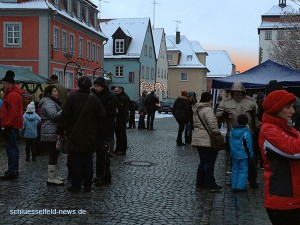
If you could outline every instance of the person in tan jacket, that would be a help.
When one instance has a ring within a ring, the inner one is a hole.
[[[211,106],[212,100],[212,95],[208,92],[203,92],[201,96],[200,102],[195,104],[193,107],[193,113],[194,131],[192,141],[192,146],[196,147],[198,151],[200,159],[200,162],[198,166],[197,175],[196,188],[205,188],[212,191],[216,191],[222,188],[222,187],[216,184],[214,174],[214,167],[218,152],[211,149],[211,145],[210,134],[219,134],[221,133],[218,127],[217,119]],[[207,129],[209,132],[208,134]]]
[[[249,96],[246,95],[246,91],[243,85],[239,80],[233,83],[231,90],[231,94],[228,98],[223,99],[216,111],[216,116],[220,121],[225,122],[227,126],[226,141],[227,144],[226,149],[229,158],[229,144],[228,139],[231,129],[237,127],[237,119],[238,115],[243,114],[247,115],[248,121],[247,127],[248,126],[253,136],[253,131],[255,131],[259,124],[257,117],[257,109],[258,107],[255,100]],[[249,172],[248,177],[249,183],[252,188],[257,188],[257,182],[256,184],[257,175],[256,166],[255,164],[256,160],[253,160],[254,164],[250,166],[248,172]],[[258,140],[254,140],[254,142]]]

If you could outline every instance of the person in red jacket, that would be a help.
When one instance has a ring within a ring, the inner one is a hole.
[[[23,118],[22,95],[23,91],[21,90],[19,86],[15,85],[14,76],[15,76],[14,71],[8,70],[5,76],[2,80],[3,90],[4,88],[4,94],[2,107],[1,112],[1,126],[3,130],[3,134],[6,141],[5,146],[6,146],[6,150],[8,161],[8,169],[3,176],[0,176],[1,180],[8,180],[17,178],[18,174],[19,160],[19,148],[17,144],[17,136],[19,131],[23,126]]]
[[[264,204],[272,224],[277,225],[299,225],[300,223],[300,134],[297,130],[293,128],[292,117],[295,112],[293,106],[296,99],[296,96],[284,90],[278,90],[268,94],[262,105],[264,110],[261,129],[259,135],[259,144],[264,163],[264,178],[265,182],[264,193]]]

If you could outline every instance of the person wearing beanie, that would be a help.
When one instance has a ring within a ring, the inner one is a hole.
[[[187,91],[182,91],[181,94],[175,101],[172,108],[172,113],[176,120],[178,124],[178,130],[176,142],[177,146],[183,146],[187,145],[182,141],[182,135],[184,131],[186,124],[190,122],[191,119],[190,114],[190,104],[188,100],[187,93]]]
[[[71,185],[67,190],[71,192],[80,192],[83,183],[85,193],[86,192],[90,192],[93,181],[93,153],[99,148],[103,148],[103,143],[100,143],[99,137],[105,134],[103,130],[105,117],[106,113],[102,103],[96,95],[90,92],[90,88],[92,85],[91,79],[87,76],[81,76],[78,80],[78,85],[79,89],[74,93],[68,97],[59,121],[56,132],[58,136],[57,139],[64,139],[65,134],[67,136],[68,156],[67,167],[68,165],[68,175],[71,179]]]
[[[68,94],[67,88],[61,84],[59,82],[58,76],[54,74],[50,76],[50,78],[51,84],[56,86],[58,93],[59,100],[61,101],[61,108],[63,108],[65,104]]]
[[[195,104],[193,107],[193,115],[194,131],[192,141],[192,146],[197,148],[199,154],[200,162],[198,166],[197,173],[196,188],[203,188],[207,189],[211,191],[219,191],[222,187],[217,184],[215,180],[214,173],[214,167],[218,152],[211,148],[211,140],[210,135],[219,135],[222,133],[218,127],[217,120],[211,105],[212,101],[212,95],[208,92],[202,93],[200,102]]]
[[[248,117],[244,114],[240,114],[237,118],[237,123],[238,123],[237,127],[233,128],[230,133],[229,139],[230,151],[230,155],[232,164],[231,185],[232,191],[235,192],[247,191],[247,185],[248,169],[249,165],[247,164],[252,162],[254,156],[252,144],[252,137],[249,128],[247,127],[248,121]]]
[[[300,171],[300,136],[298,131],[294,128],[290,122],[295,111],[293,107],[296,97],[295,95],[284,90],[276,90],[267,95],[263,103],[264,110],[259,138],[259,144],[264,163],[264,205],[268,213],[270,221],[274,224],[286,224],[293,225],[300,224]]]
[[[220,124],[225,122],[227,126],[226,139],[226,149],[227,158],[230,159],[230,150],[229,143],[228,139],[230,134],[231,129],[238,125],[237,120],[238,115],[245,114],[248,118],[248,126],[252,133],[256,131],[256,128],[260,125],[257,116],[257,111],[258,107],[255,100],[251,97],[246,95],[246,91],[241,81],[237,81],[233,83],[230,93],[230,96],[222,100],[216,110],[216,115]],[[249,168],[249,174],[248,178],[251,188],[258,188],[257,179],[257,172],[256,167]],[[229,173],[231,168],[230,164],[230,160],[228,160],[228,171]],[[256,153],[254,157],[258,154],[259,149],[253,149]],[[254,134],[252,138],[255,143],[259,140],[254,139],[255,135]]]
[[[3,130],[3,135],[5,139],[5,143],[8,162],[8,168],[5,172],[0,178],[4,180],[16,179],[19,175],[18,171],[19,167],[19,148],[17,142],[17,138],[19,131],[23,126],[23,115],[22,96],[23,92],[18,85],[14,85],[15,81],[14,79],[15,75],[13,71],[8,70],[2,80],[2,83],[4,91],[3,103],[1,109],[1,126]]]
[[[111,183],[111,179],[110,162],[109,155],[111,155],[114,150],[110,148],[113,146],[114,139],[113,141],[115,123],[117,102],[116,97],[109,89],[105,82],[105,79],[102,77],[98,77],[93,82],[94,86],[91,90],[93,94],[97,96],[102,103],[106,112],[106,115],[103,122],[103,130],[106,132],[99,132],[97,145],[96,152],[96,178],[93,180],[96,186],[102,186]],[[98,129],[101,131],[101,128]]]
[[[26,145],[25,147],[26,159],[24,160],[28,162],[30,159],[30,152],[32,157],[32,161],[36,161],[36,143],[38,135],[37,131],[38,127],[38,124],[41,120],[40,116],[35,112],[35,106],[34,102],[29,102],[31,103],[27,105],[27,107],[26,111],[23,116],[24,122],[22,133],[23,138],[25,138]]]

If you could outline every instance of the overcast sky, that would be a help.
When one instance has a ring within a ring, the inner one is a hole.
[[[205,50],[226,50],[239,71],[242,72],[249,69],[258,64],[258,34],[257,29],[260,25],[261,21],[261,15],[267,12],[273,5],[277,5],[280,0],[252,0],[250,1],[244,0],[167,0],[101,0],[100,5],[100,18],[133,18],[150,17],[152,25],[154,24],[156,28],[164,28],[166,35],[175,35],[177,23],[180,32],[190,40],[198,40]],[[287,0],[287,4],[292,5],[296,9],[300,8],[289,0]],[[155,20],[153,20],[154,2],[156,2],[155,7]],[[99,0],[92,0],[96,4],[99,8]]]

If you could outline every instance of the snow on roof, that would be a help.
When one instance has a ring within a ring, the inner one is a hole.
[[[152,31],[154,42],[155,49],[156,55],[157,60],[159,55],[161,43],[164,31],[164,29],[162,28],[154,28]]]
[[[102,31],[96,30],[93,26],[89,26],[84,22],[80,21],[75,17],[70,16],[66,11],[62,10],[59,9],[54,6],[47,0],[34,0],[34,1],[19,3],[0,3],[0,10],[5,10],[10,9],[8,10],[21,9],[35,10],[46,9],[51,9],[55,11],[62,16],[67,18],[80,25],[81,26],[85,27],[87,29],[99,34],[100,35],[104,37],[106,36],[101,32]]]
[[[100,24],[101,29],[108,39],[109,39],[107,43],[104,47],[104,54],[105,58],[139,58],[142,51],[145,36],[150,19],[151,18],[119,18],[117,19],[112,19],[108,21],[102,22]],[[113,55],[113,41],[112,36],[119,27],[126,33],[128,33],[132,39],[130,44],[126,55],[119,55],[117,56]]]
[[[181,53],[180,61],[178,65],[174,67],[181,68],[206,68],[199,60],[195,53],[195,52],[191,45],[189,40],[183,35],[180,35],[180,43],[176,45],[176,36],[166,36],[166,40],[167,48],[168,51],[180,51]],[[172,67],[174,66],[169,66]]]
[[[233,63],[225,50],[214,50],[210,51],[207,51],[208,55],[206,58],[206,64],[207,68],[211,71],[207,74],[207,77],[214,77],[212,78],[221,77],[225,77],[231,75],[232,75],[232,67]]]
[[[278,16],[282,15],[286,13],[295,13],[299,14],[300,13],[291,6],[292,5],[286,5],[286,7],[283,7],[283,8],[278,5],[274,5],[268,12],[262,15],[263,16]]]
[[[202,48],[201,44],[197,41],[190,41],[190,44],[193,49],[195,52],[196,53],[206,53],[207,51]]]

